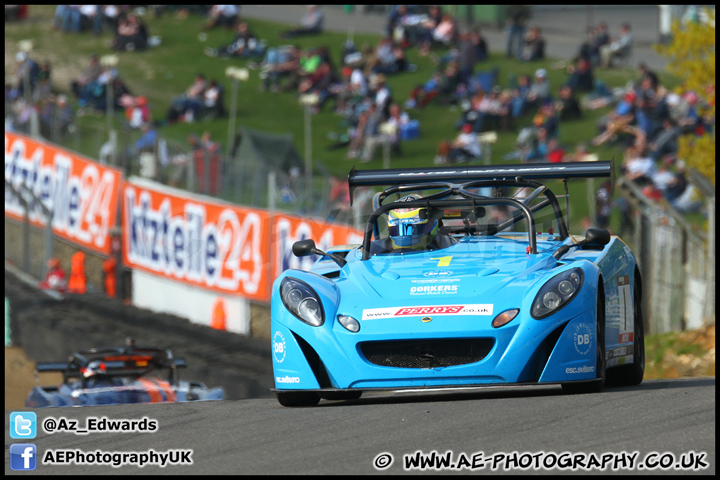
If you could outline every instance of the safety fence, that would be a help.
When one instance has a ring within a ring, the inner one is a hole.
[[[661,333],[699,328],[705,325],[714,324],[715,310],[715,189],[698,174],[691,174],[690,179],[702,192],[706,200],[708,231],[704,231],[691,223],[664,200],[652,200],[646,197],[638,186],[623,177],[618,180],[617,187],[620,196],[630,204],[634,212],[634,228],[631,240],[639,260],[643,286],[643,309],[648,333]]]

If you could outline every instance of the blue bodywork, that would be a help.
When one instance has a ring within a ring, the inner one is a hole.
[[[453,235],[456,242],[446,248],[405,253],[371,254],[364,261],[362,245],[332,248],[320,256],[310,271],[286,270],[275,280],[272,291],[271,324],[275,389],[279,399],[284,392],[299,391],[323,393],[407,388],[456,387],[504,384],[568,384],[604,380],[604,370],[633,363],[635,322],[635,284],[638,271],[635,257],[623,241],[613,235],[606,244],[581,245],[574,236],[540,232],[536,236],[536,253],[530,252],[527,233],[501,232],[491,235]],[[557,275],[568,274],[581,270],[582,285],[567,303],[543,318],[534,318],[531,311],[541,289]],[[309,324],[287,308],[280,291],[285,278],[297,279],[310,287],[320,301],[323,323],[318,326]],[[496,316],[517,309],[516,317],[501,326],[491,325]],[[354,317],[360,329],[354,332],[339,323],[339,316]],[[602,315],[604,359],[598,353],[598,315]],[[558,259],[553,255],[563,245],[574,247]],[[342,268],[330,255],[345,257]]]

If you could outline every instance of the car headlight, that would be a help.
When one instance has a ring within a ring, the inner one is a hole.
[[[584,276],[582,269],[578,268],[574,268],[557,275],[547,282],[540,290],[534,300],[531,311],[532,318],[541,319],[547,317],[561,308],[573,299],[583,284]]]
[[[321,326],[324,322],[324,314],[320,300],[316,292],[305,282],[289,277],[283,279],[280,287],[281,299],[286,308],[295,316],[302,321],[312,326]]]

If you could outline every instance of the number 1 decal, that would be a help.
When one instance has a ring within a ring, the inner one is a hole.
[[[444,256],[446,257],[441,257],[431,258],[431,260],[438,260],[437,268],[438,267],[448,267],[453,257],[451,256]]]

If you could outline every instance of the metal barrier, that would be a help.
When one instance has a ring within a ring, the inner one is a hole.
[[[634,233],[632,237],[643,281],[643,308],[646,315],[647,330],[650,334],[699,328],[705,325],[714,323],[715,311],[715,291],[714,200],[714,188],[704,189],[708,210],[709,234],[691,225],[686,219],[664,200],[657,201],[648,199],[637,185],[623,177],[617,180],[617,188],[622,197],[628,201],[635,211]]]

